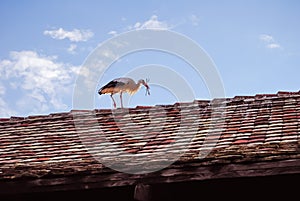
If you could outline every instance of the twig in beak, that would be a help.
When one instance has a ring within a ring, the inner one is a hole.
[[[149,87],[146,87],[146,92],[145,97],[147,94],[150,95],[150,92]]]
[[[150,95],[150,87],[148,86],[148,82],[151,80],[148,78],[146,78],[146,83],[145,88],[146,86],[146,92],[145,97],[147,94]]]

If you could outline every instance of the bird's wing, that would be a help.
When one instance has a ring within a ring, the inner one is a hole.
[[[122,86],[126,84],[122,82],[120,82],[115,79],[115,80],[110,81],[110,82],[101,88],[100,90],[107,88],[114,88],[118,86]]]
[[[131,78],[123,77],[119,78],[117,78],[112,81],[115,81],[121,83],[127,84],[131,82],[134,82]]]

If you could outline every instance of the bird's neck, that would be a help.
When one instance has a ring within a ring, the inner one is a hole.
[[[141,87],[141,83],[139,81],[138,83],[134,85],[132,90],[131,93],[133,94],[137,92],[140,88]]]
[[[137,90],[135,91],[139,90],[140,86],[141,88],[141,83],[139,82],[135,85],[135,89],[133,90]]]

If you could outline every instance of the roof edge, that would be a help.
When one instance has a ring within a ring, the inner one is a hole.
[[[130,108],[126,108],[124,109],[137,110],[150,109],[158,107],[175,107],[187,105],[192,104],[197,104],[203,106],[205,106],[211,102],[215,102],[224,103],[226,104],[231,103],[235,104],[238,102],[250,102],[258,100],[270,100],[276,98],[296,97],[300,96],[300,90],[295,92],[287,91],[279,91],[275,94],[257,94],[253,96],[245,95],[239,95],[235,96],[232,98],[215,98],[211,100],[196,100],[188,102],[177,102],[173,104],[159,105],[160,104],[153,106],[138,106]],[[97,113],[110,113],[114,110],[125,110],[121,108],[114,109],[107,109],[103,108],[105,109],[95,109],[91,110],[87,109],[73,109],[68,112],[54,113],[38,115],[32,115],[25,117],[19,116],[15,116],[0,118],[0,123],[3,122],[15,122],[22,121],[30,119],[37,119],[50,117],[54,117],[69,116],[70,114],[81,113],[87,113],[93,111]]]

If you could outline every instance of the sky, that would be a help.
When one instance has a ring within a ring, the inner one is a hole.
[[[75,84],[83,65],[94,51],[106,41],[128,32],[137,30],[154,29],[169,31],[181,34],[198,44],[207,54],[211,58],[222,81],[226,97],[233,97],[239,95],[251,95],[269,93],[276,93],[280,91],[299,91],[300,81],[299,77],[300,71],[300,28],[299,24],[300,14],[300,2],[295,0],[211,1],[172,1],[154,0],[150,1],[134,0],[130,1],[62,0],[41,1],[37,0],[1,0],[0,5],[0,42],[0,117],[25,116],[65,112],[78,108],[73,108]],[[119,59],[108,67],[103,76],[99,78],[94,97],[94,108],[112,108],[112,103],[109,95],[98,96],[97,90],[112,79],[129,75],[134,71],[152,68],[156,66],[173,72],[183,79],[193,91],[193,97],[178,100],[177,91],[185,91],[179,83],[175,92],[156,81],[164,79],[177,84],[168,74],[150,74],[138,72],[142,79],[150,78],[151,96],[146,96],[143,88],[132,97],[125,95],[127,99],[126,107],[135,107],[139,105],[154,105],[171,104],[182,101],[194,101],[190,99],[211,99],[210,89],[202,79],[196,75],[192,67],[181,58],[165,52],[150,50],[131,53]],[[117,94],[114,99],[119,100]]]

